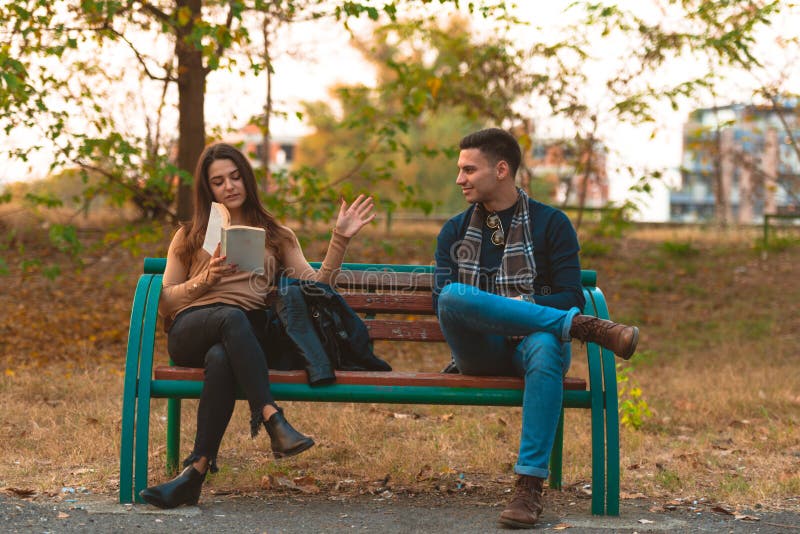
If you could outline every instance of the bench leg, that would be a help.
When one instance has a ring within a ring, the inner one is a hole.
[[[549,487],[552,489],[561,490],[562,486],[563,443],[564,411],[562,407],[557,427],[553,446],[550,459],[550,466]]]
[[[606,514],[612,516],[619,516],[620,483],[620,433],[618,397],[616,374],[616,364],[613,355],[609,354],[603,359],[605,390],[606,420],[606,437],[607,477]]]
[[[167,429],[166,460],[166,470],[168,476],[174,476],[177,472],[179,468],[180,439],[181,417],[181,400],[177,398],[169,398],[167,402]]]
[[[592,494],[592,515],[605,515],[606,478],[605,474],[606,460],[605,410],[603,392],[602,370],[599,365],[590,365],[591,401],[591,441],[592,463],[592,480],[591,484]],[[589,353],[599,361],[599,352],[598,347],[590,345],[588,350],[593,351]]]
[[[122,414],[120,442],[119,500],[121,504],[129,504],[133,502],[134,456],[135,417],[136,409],[135,374],[132,374],[133,379],[129,379],[126,369],[125,385]]]
[[[147,397],[139,400],[135,446],[134,475],[134,498],[136,503],[142,503],[143,501],[139,495],[139,492],[147,487],[148,481],[147,482],[148,474],[149,416],[150,400],[148,391]]]
[[[140,348],[144,332],[143,326],[145,306],[153,277],[152,275],[143,275],[139,279],[133,301],[127,345],[123,393],[120,445],[120,462],[119,499],[121,504],[133,503],[134,451],[135,422],[137,406],[137,394],[140,359]]]
[[[156,309],[161,290],[160,275],[156,275],[148,291],[147,302],[140,355],[138,390],[138,402],[136,408],[135,454],[134,461],[134,498],[137,503],[143,502],[139,494],[141,490],[146,488],[148,484],[148,460],[151,400],[151,387],[152,383],[154,338],[157,314],[149,311]]]
[[[132,493],[133,481],[134,426],[135,410],[135,399],[128,395],[124,395],[123,400],[123,413],[121,425],[120,461],[119,500],[121,504],[133,503],[133,497]]]
[[[607,515],[614,516],[619,516],[620,482],[620,457],[619,434],[619,428],[617,412],[609,410],[608,415],[607,456],[607,497],[606,501],[607,511]],[[617,422],[612,424],[612,420]]]

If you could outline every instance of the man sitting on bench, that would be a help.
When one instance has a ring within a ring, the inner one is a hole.
[[[434,305],[453,358],[446,371],[475,375],[513,375],[525,377],[519,457],[514,470],[519,476],[509,505],[500,515],[500,524],[517,528],[532,528],[542,512],[542,490],[561,410],[563,393],[562,382],[570,364],[570,339],[600,344],[626,360],[634,354],[638,340],[638,328],[579,314],[584,304],[576,233],[565,213],[528,197],[514,182],[521,159],[521,148],[515,138],[504,130],[493,128],[473,133],[461,139],[457,183],[470,207],[445,223],[437,239]]]

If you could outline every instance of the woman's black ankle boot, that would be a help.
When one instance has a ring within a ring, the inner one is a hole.
[[[289,424],[284,417],[282,409],[279,408],[264,424],[271,440],[271,448],[275,457],[280,458],[292,456],[300,453],[312,447],[315,443],[313,439],[300,433]]]
[[[191,464],[186,469],[175,478],[165,483],[142,490],[140,495],[144,501],[160,508],[174,508],[183,504],[194,505],[198,502],[201,492],[203,482],[207,474],[198,472]]]

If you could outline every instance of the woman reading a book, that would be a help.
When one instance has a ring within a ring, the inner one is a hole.
[[[314,441],[293,428],[271,396],[267,360],[256,330],[263,326],[264,310],[270,305],[276,276],[279,272],[291,277],[331,283],[339,269],[349,240],[374,218],[372,198],[361,195],[349,206],[342,202],[331,240],[321,267],[317,272],[309,265],[292,230],[280,224],[260,203],[252,167],[242,153],[232,146],[220,143],[208,147],[200,157],[195,174],[193,219],[178,229],[169,247],[159,311],[168,327],[168,353],[176,365],[205,368],[205,378],[197,415],[197,429],[193,452],[184,462],[185,470],[171,481],[143,490],[140,495],[146,502],[164,508],[197,503],[207,471],[217,471],[216,459],[221,441],[233,412],[237,384],[244,392],[251,410],[251,434],[255,437],[263,423],[270,438],[273,454],[279,458],[299,454],[314,445]],[[203,249],[212,201],[222,204],[230,214],[230,224],[264,228],[266,234],[263,269],[249,273],[227,263],[218,246],[213,256]]]

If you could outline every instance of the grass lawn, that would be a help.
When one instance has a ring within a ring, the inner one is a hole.
[[[643,419],[639,428],[622,428],[622,498],[644,495],[659,501],[702,498],[731,505],[796,506],[800,488],[800,337],[798,269],[800,245],[764,252],[755,248],[758,231],[635,229],[620,239],[598,239],[583,234],[583,267],[598,270],[598,284],[607,296],[612,318],[641,326],[640,353],[630,362],[621,362],[620,370],[628,377],[624,401],[638,388],[652,415]],[[100,243],[85,252],[86,267],[77,271],[65,258],[47,257],[31,236],[7,243],[3,253],[9,272],[0,278],[0,397],[2,404],[0,434],[0,489],[56,496],[64,485],[112,495],[116,492],[124,353],[132,293],[145,255],[164,256],[169,238],[167,230],[140,245],[137,255]],[[285,403],[288,418],[301,430],[314,435],[318,445],[301,456],[278,463],[272,461],[265,434],[250,440],[246,403],[239,403],[220,453],[220,473],[209,479],[212,491],[265,494],[286,491],[281,481],[305,476],[305,489],[336,494],[365,492],[387,487],[409,493],[484,491],[500,499],[513,478],[520,422],[520,408]],[[347,259],[366,262],[430,263],[437,229],[434,225],[395,225],[391,237],[374,228],[351,245]],[[564,484],[581,489],[591,480],[588,412],[567,410]],[[446,346],[376,343],[376,352],[399,370],[438,371],[449,359]],[[152,419],[151,480],[164,480],[165,401],[155,400]],[[182,453],[187,454],[194,434],[195,401],[184,401]],[[304,248],[309,259],[320,259],[326,243],[313,241]],[[574,361],[570,375],[585,376],[585,362]],[[157,341],[157,358],[167,361],[163,334]],[[62,272],[52,280],[42,274],[56,264]],[[622,414],[633,418],[644,411],[631,409]]]

